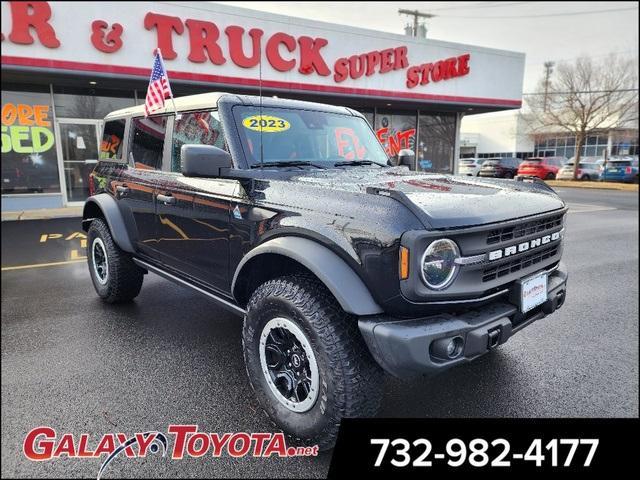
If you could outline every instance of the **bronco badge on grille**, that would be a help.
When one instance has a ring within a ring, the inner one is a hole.
[[[551,234],[547,235],[501,249],[488,252],[487,257],[488,261],[492,261],[507,257],[533,249],[560,240],[562,236],[562,230]]]

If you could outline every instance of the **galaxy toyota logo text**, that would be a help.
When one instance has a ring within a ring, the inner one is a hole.
[[[203,457],[215,458],[225,456],[236,458],[247,456],[268,458],[272,456],[282,457],[311,456],[318,456],[318,446],[288,446],[283,433],[259,432],[237,432],[211,433],[199,431],[197,425],[172,425],[168,425],[167,434],[159,431],[149,431],[127,435],[123,433],[107,433],[98,438],[91,439],[87,432],[75,437],[73,433],[58,434],[55,429],[45,426],[35,428],[28,432],[23,443],[23,453],[30,461],[49,461],[64,457],[72,458],[101,459],[102,463],[96,476],[99,480],[109,464],[118,457],[125,458],[143,458],[151,454],[158,454],[162,457],[168,456],[173,460],[181,460],[186,457],[196,458]]]
[[[562,230],[557,232],[514,245],[501,249],[488,252],[487,257],[488,261],[493,261],[527,251],[560,240],[562,236]]]

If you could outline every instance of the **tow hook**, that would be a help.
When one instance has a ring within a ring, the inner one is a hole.
[[[487,332],[488,338],[488,349],[491,350],[495,348],[499,345],[500,341],[501,331],[500,327],[495,327],[497,328],[492,329]]]

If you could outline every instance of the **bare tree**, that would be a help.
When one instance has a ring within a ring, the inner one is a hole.
[[[524,115],[533,139],[548,133],[563,131],[575,136],[576,151],[574,166],[574,180],[576,177],[582,149],[588,134],[598,131],[625,128],[638,124],[638,90],[637,59],[623,59],[612,54],[599,63],[588,57],[582,57],[571,63],[559,63],[554,76],[550,81],[541,81],[537,90],[525,100],[528,110]]]

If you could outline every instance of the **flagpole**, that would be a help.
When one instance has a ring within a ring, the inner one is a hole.
[[[175,119],[178,120],[181,118],[181,114],[178,113],[177,108],[175,104],[173,93],[170,84],[169,80],[168,71],[165,66],[161,51],[161,50],[158,46],[157,50],[163,69],[166,73],[167,77],[167,83],[169,87],[170,96],[174,110],[175,115]]]

